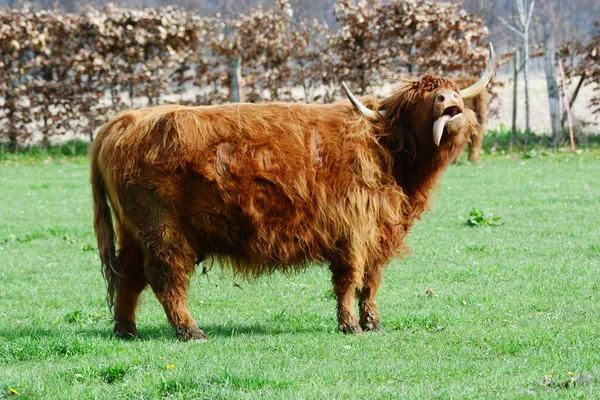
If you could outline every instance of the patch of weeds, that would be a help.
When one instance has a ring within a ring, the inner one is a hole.
[[[65,241],[72,243],[73,241],[68,235],[66,229],[62,228],[44,228],[39,230],[27,233],[19,236],[15,235],[9,235],[8,237],[0,238],[0,244],[17,243],[27,243],[31,242],[35,240],[43,240],[55,238],[59,238]]]
[[[193,378],[185,376],[179,379],[172,378],[166,379],[163,377],[161,377],[161,381],[159,387],[159,391],[163,397],[170,396],[180,393],[192,393],[198,389],[198,384],[194,382]]]
[[[83,252],[96,251],[96,249],[94,245],[88,242],[84,244],[83,244],[81,249]]]
[[[567,372],[568,378],[562,380],[558,374],[549,374],[544,377],[543,385],[548,389],[553,390],[569,389],[582,384],[590,383],[594,378],[590,375],[584,374],[576,375],[572,372]]]
[[[80,342],[74,341],[73,342],[69,342],[55,343],[51,349],[52,353],[56,354],[60,356],[73,356],[86,354],[88,350],[87,346],[82,345]]]
[[[79,310],[75,310],[75,311],[68,313],[63,317],[63,321],[69,324],[77,324],[83,327],[93,323],[99,322],[103,318],[100,313],[83,313]]]
[[[540,149],[532,149],[528,150],[523,153],[523,158],[526,159],[531,159],[535,158],[549,156],[553,154],[548,151],[548,150],[542,148]]]
[[[92,350],[86,343],[76,339],[68,338],[61,339],[55,338],[49,338],[41,344],[38,337],[34,338],[29,337],[22,340],[17,340],[10,342],[5,346],[0,347],[0,364],[18,361],[38,361],[52,359],[57,357],[64,357],[77,356],[87,354]]]
[[[22,395],[21,394],[16,388],[10,387],[6,387],[8,388],[3,388],[0,392],[0,399],[5,399],[12,398],[18,396]]]
[[[46,189],[50,189],[50,184],[48,183],[44,183],[42,184],[33,184],[29,185],[29,189],[31,190]]]
[[[484,211],[480,210],[473,209],[470,213],[468,219],[467,217],[466,225],[471,226],[500,226],[504,224],[500,217],[494,216],[490,213],[485,213]]]
[[[112,384],[123,381],[124,378],[127,373],[128,369],[122,365],[118,364],[113,366],[109,366],[101,369],[98,373],[98,375],[105,383]]]
[[[321,296],[318,297],[323,301],[337,300],[337,297],[333,291],[333,289],[329,289]]]
[[[286,314],[285,310],[281,310],[281,311],[272,316],[272,321],[277,322],[284,322],[288,320],[289,318]]]
[[[594,244],[590,244],[588,247],[589,251],[595,253],[600,253],[600,245]]]
[[[529,343],[522,341],[518,339],[508,338],[499,338],[494,342],[489,344],[491,347],[497,354],[507,356],[515,356],[519,353],[524,349],[528,347]],[[506,322],[510,323],[507,319]]]
[[[287,389],[292,386],[291,382],[285,381],[277,381],[258,376],[243,376],[231,374],[227,370],[222,373],[214,376],[207,381],[210,386],[225,387],[229,387],[240,390],[253,391],[267,388],[278,389]]]
[[[446,329],[446,326],[442,324],[441,319],[436,315],[409,315],[394,324],[394,329],[409,331],[417,331],[422,330],[430,332],[438,332]]]
[[[63,318],[65,322],[73,324],[80,322],[82,319],[82,312],[79,310],[77,310],[67,314]]]
[[[441,325],[437,322],[439,321],[432,321],[430,320],[425,323],[425,330],[433,332],[436,332],[441,331],[446,329],[446,326]]]
[[[486,246],[484,245],[468,245],[465,247],[468,252],[472,252],[481,253],[486,252]]]

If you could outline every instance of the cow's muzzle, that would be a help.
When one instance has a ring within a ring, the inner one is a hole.
[[[442,90],[436,94],[434,102],[434,114],[438,116],[433,125],[433,139],[436,146],[440,144],[444,129],[447,123],[462,116],[463,107],[463,102],[461,97],[457,92],[450,90]]]

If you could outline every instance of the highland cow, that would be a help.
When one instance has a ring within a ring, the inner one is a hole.
[[[200,107],[162,106],[120,113],[100,129],[91,149],[91,178],[94,206],[94,226],[108,291],[108,300],[114,314],[116,336],[137,338],[136,309],[140,293],[150,284],[177,336],[184,340],[208,340],[206,335],[191,316],[186,305],[189,279],[197,263],[214,261],[240,275],[251,277],[278,271],[298,271],[314,263],[327,263],[332,273],[333,290],[337,298],[338,329],[346,333],[383,329],[375,300],[385,264],[405,249],[404,239],[414,221],[427,209],[431,192],[446,167],[478,127],[474,112],[465,108],[462,99],[475,96],[487,84],[493,72],[493,52],[491,48],[489,64],[481,79],[473,86],[462,91],[449,79],[426,75],[419,81],[407,82],[384,100],[365,96],[362,103],[343,85],[350,100],[324,105],[276,103],[258,104],[233,104]],[[355,295],[360,306],[358,319],[354,309]],[[115,247],[115,229],[118,234],[119,251]]]

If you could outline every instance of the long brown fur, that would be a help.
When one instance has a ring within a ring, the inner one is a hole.
[[[430,193],[439,180],[442,171],[478,126],[473,113],[465,109],[465,122],[446,132],[439,148],[433,144],[431,107],[437,88],[458,89],[447,79],[425,76],[422,81],[404,85],[386,100],[364,99],[370,107],[384,109],[393,117],[373,123],[362,118],[347,101],[326,105],[306,105],[281,103],[228,105],[201,107],[163,106],[121,113],[105,125],[95,139],[91,153],[92,175],[96,235],[108,288],[108,299],[115,312],[115,332],[120,336],[139,336],[135,326],[135,310],[139,293],[150,283],[177,334],[184,339],[207,339],[186,309],[188,278],[197,262],[212,260],[246,278],[278,271],[298,271],[313,263],[329,262],[338,303],[338,327],[345,332],[381,328],[375,300],[384,265],[406,249],[403,241],[413,222],[428,206]],[[116,254],[108,201],[112,207],[121,250]],[[360,322],[356,317],[353,304],[355,293],[359,298]]]

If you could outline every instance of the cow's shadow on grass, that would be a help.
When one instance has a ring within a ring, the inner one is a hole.
[[[20,326],[0,329],[0,339],[7,342],[32,344],[34,347],[36,342],[42,342],[67,353],[77,351],[70,347],[62,349],[60,343],[77,338],[77,340],[88,338],[95,338],[103,340],[109,340],[128,341],[128,339],[118,339],[114,334],[111,326],[106,325],[100,326],[93,324],[86,326],[73,326],[65,324],[58,324],[53,327]],[[249,324],[203,324],[202,328],[210,338],[230,338],[249,336],[289,335],[312,334],[333,334],[337,332],[335,325],[328,326],[308,323],[304,325],[294,324],[290,325],[265,322],[264,324],[253,323]],[[177,339],[173,330],[168,324],[153,324],[151,325],[139,325],[138,329],[142,337],[141,339],[133,339],[132,341],[140,340],[145,341],[151,340],[158,341],[172,341]]]
[[[304,334],[308,333],[312,334],[325,333],[336,333],[335,326],[328,327],[308,324],[302,327],[296,326],[273,325],[266,322],[265,324],[229,324],[225,325],[213,324],[202,324],[201,326],[205,333],[211,338],[222,337],[220,338],[251,336],[292,335]],[[172,340],[176,337],[171,327],[166,325],[142,326],[137,326],[143,340]]]

